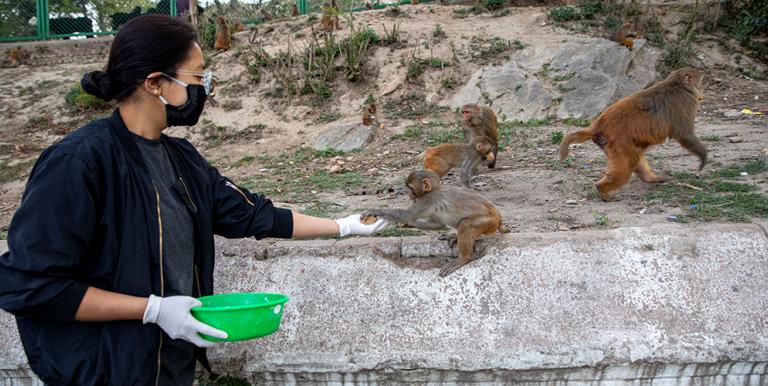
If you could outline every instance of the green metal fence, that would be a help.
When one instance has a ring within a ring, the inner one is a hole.
[[[50,39],[55,38],[88,37],[112,34],[123,24],[132,18],[147,13],[177,15],[178,3],[188,6],[188,0],[97,0],[93,1],[73,0],[0,0],[0,42],[7,42]]]

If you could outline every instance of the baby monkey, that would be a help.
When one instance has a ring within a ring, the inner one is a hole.
[[[494,149],[494,144],[487,138],[483,137],[473,138],[472,143],[454,144],[443,144],[427,149],[424,156],[424,169],[433,170],[439,177],[443,177],[451,168],[460,167],[460,178],[462,186],[469,188],[470,178],[472,173],[480,162],[485,160],[491,163],[495,158],[493,153]]]
[[[424,230],[437,230],[447,227],[457,230],[456,236],[450,238],[451,247],[458,243],[459,257],[443,266],[439,276],[444,277],[477,258],[473,253],[475,242],[479,236],[496,232],[505,233],[510,232],[502,224],[501,215],[495,206],[485,197],[470,189],[440,185],[440,177],[432,170],[419,170],[411,173],[406,180],[406,186],[409,197],[413,200],[413,205],[407,209],[372,209],[364,211],[361,215],[361,221],[373,216]]]

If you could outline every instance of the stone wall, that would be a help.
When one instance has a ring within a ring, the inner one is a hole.
[[[216,292],[258,291],[286,293],[289,297],[280,331],[263,339],[219,345],[209,352],[215,370],[259,385],[298,384],[511,383],[539,385],[763,385],[768,383],[768,240],[764,226],[740,224],[687,226],[671,224],[641,228],[536,234],[511,234],[484,239],[478,246],[483,257],[446,278],[438,278],[438,268],[452,255],[444,242],[431,237],[385,238],[309,241],[218,240]],[[0,371],[25,373],[26,363],[10,314],[0,314],[0,338],[7,346],[0,354]]]

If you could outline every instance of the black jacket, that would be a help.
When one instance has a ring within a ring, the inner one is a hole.
[[[44,151],[33,168],[19,207],[12,220],[8,234],[9,251],[0,257],[0,308],[15,314],[22,342],[32,370],[49,385],[154,385],[159,369],[159,351],[163,335],[159,326],[138,321],[77,322],[74,316],[88,286],[135,296],[163,295],[162,264],[159,199],[137,146],[116,110],[111,117],[94,121],[75,131]],[[238,187],[209,164],[187,140],[162,135],[180,180],[174,189],[186,203],[195,220],[194,292],[197,297],[213,293],[214,234],[230,238],[255,237],[291,237],[293,227],[291,211],[274,207],[269,200]],[[198,350],[198,359],[204,358],[204,350]]]

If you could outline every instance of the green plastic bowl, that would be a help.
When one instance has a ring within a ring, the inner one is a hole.
[[[289,300],[286,295],[271,293],[233,293],[207,296],[198,298],[204,305],[192,308],[191,312],[194,317],[201,322],[224,331],[229,335],[226,339],[220,339],[203,334],[199,334],[207,340],[216,342],[248,340],[269,335],[278,330],[284,309],[283,304]]]

